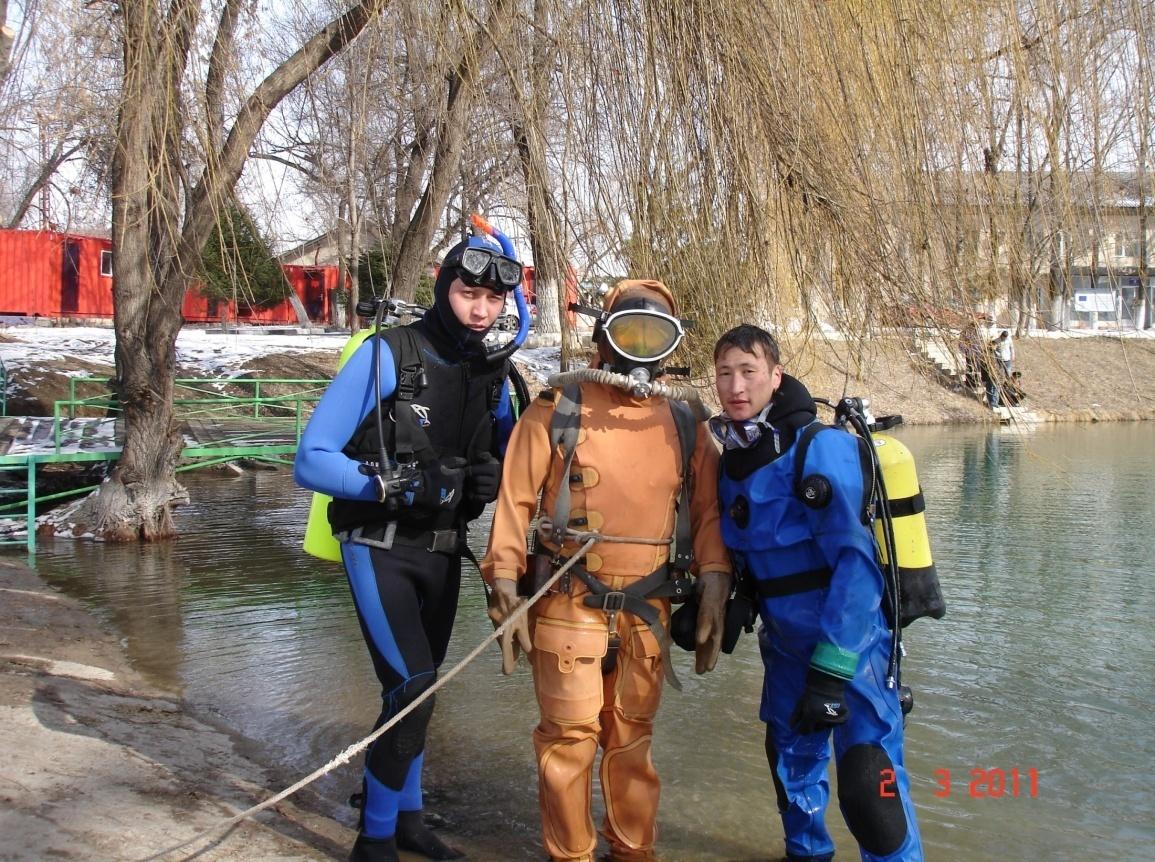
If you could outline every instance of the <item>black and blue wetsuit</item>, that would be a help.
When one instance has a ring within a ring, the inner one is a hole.
[[[398,411],[409,411],[423,445],[420,459],[457,465],[502,457],[513,422],[503,363],[493,367],[478,347],[454,338],[433,310],[409,327],[387,330],[379,336],[380,394],[373,371],[374,342],[371,336],[344,365],[321,399],[300,441],[294,476],[301,486],[333,496],[329,519],[342,544],[342,556],[365,640],[382,687],[382,708],[375,727],[379,727],[431,685],[446,654],[458,600],[465,524],[480,513],[487,500],[472,499],[467,492],[458,505],[443,505],[433,512],[379,503],[377,480],[364,466],[378,462],[380,450],[374,413],[380,396],[387,453],[397,453]],[[425,732],[434,705],[431,697],[372,745],[366,758],[362,837],[388,839],[397,831],[398,815],[422,809],[421,777]],[[399,399],[397,363],[413,360],[413,346],[419,350],[422,381]]]
[[[903,755],[903,718],[897,689],[886,684],[893,635],[881,607],[885,587],[865,513],[869,487],[861,438],[832,430],[812,437],[800,476],[822,476],[829,484],[828,499],[820,505],[805,505],[795,486],[797,442],[803,428],[816,421],[814,400],[799,381],[785,374],[766,418],[772,427],[750,448],[724,451],[719,486],[723,538],[740,566],[755,580],[762,623],[758,636],[765,673],[760,718],[767,723],[766,749],[786,836],[787,859],[791,862],[826,862],[834,856],[834,845],[823,819],[829,796],[830,731],[799,733],[792,716],[813,669],[844,682],[848,721],[833,728],[834,754],[837,762],[839,799],[847,824],[858,842],[862,859],[871,862],[921,862],[923,856]]]

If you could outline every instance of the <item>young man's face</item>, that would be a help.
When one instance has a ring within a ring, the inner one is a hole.
[[[489,329],[503,310],[506,295],[485,287],[467,285],[460,279],[455,279],[449,288],[448,299],[450,307],[459,321],[465,326],[475,331],[483,332]]]
[[[723,409],[731,419],[742,420],[753,418],[767,406],[781,382],[783,367],[770,361],[763,353],[761,346],[755,345],[755,352],[751,353],[734,346],[726,349],[715,362],[715,384]]]

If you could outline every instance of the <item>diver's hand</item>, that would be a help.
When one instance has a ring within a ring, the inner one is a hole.
[[[806,686],[791,716],[791,725],[799,734],[808,734],[818,732],[845,723],[850,715],[845,700],[845,681],[810,667],[807,674]]]
[[[472,500],[481,504],[486,504],[496,499],[502,475],[502,463],[487,451],[480,455],[480,460],[467,466],[465,470],[464,492]]]
[[[442,460],[420,468],[404,483],[401,494],[401,499],[405,505],[421,509],[441,511],[453,511],[461,504],[465,479],[465,459],[455,457]]]
[[[701,674],[713,670],[716,664],[722,643],[726,605],[731,586],[731,577],[729,573],[721,572],[702,572],[697,579],[698,603],[695,638],[695,672]]]
[[[502,655],[502,672],[506,675],[512,674],[518,662],[519,654],[523,652],[528,655],[533,649],[527,616],[523,614],[517,621],[506,629],[499,639]],[[517,584],[515,580],[504,578],[496,578],[488,596],[488,615],[496,628],[504,623],[525,600],[517,595]]]

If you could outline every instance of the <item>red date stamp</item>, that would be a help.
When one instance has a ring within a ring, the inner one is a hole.
[[[996,768],[975,768],[970,770],[970,781],[966,784],[968,796],[972,798],[1038,797],[1038,770],[1032,767],[1021,771],[1017,767],[1007,770]],[[940,799],[951,796],[954,789],[951,770],[941,768],[934,771],[937,786],[933,794]],[[890,798],[896,796],[896,777],[894,769],[882,769],[880,773],[879,793],[881,797]]]

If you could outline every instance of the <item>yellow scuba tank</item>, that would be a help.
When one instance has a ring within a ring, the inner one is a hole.
[[[328,518],[328,505],[332,498],[328,495],[313,492],[303,542],[304,551],[313,556],[326,561],[341,562],[342,558],[339,543],[332,533]],[[373,327],[368,327],[358,331],[348,339],[342,349],[337,366],[338,372],[356,350],[374,331]]]
[[[900,600],[900,626],[904,627],[914,620],[926,616],[938,619],[945,615],[945,605],[932,556],[924,512],[925,504],[913,457],[908,448],[896,438],[883,433],[872,433],[872,438],[889,504],[890,520],[898,572]],[[889,562],[885,518],[876,517],[874,526],[881,562],[885,567]]]

